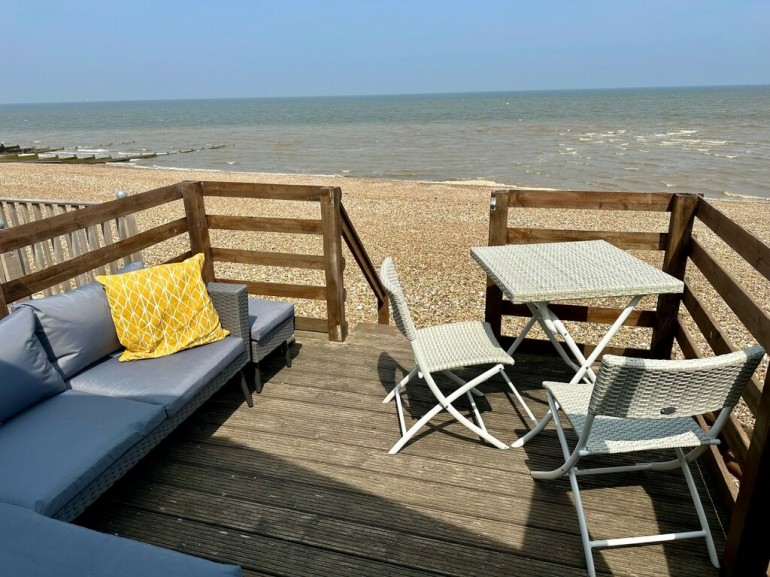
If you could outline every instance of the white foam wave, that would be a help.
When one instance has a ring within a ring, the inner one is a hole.
[[[509,188],[510,185],[491,180],[479,179],[465,179],[461,180],[435,181],[435,184],[470,186],[480,186],[500,188]],[[432,181],[423,181],[426,182],[434,182]]]
[[[736,193],[725,191],[724,190],[723,194],[728,197],[740,199],[745,200],[753,200],[765,202],[770,202],[769,198],[757,195],[746,194]]]

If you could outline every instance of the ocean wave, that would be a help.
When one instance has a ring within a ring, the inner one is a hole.
[[[770,202],[769,198],[757,195],[746,194],[729,192],[724,190],[723,194],[728,197],[740,199],[745,200],[752,200],[766,202]]]
[[[492,180],[478,179],[463,179],[461,180],[431,181],[424,181],[429,183],[449,185],[478,186],[483,186],[497,188],[511,188],[511,185],[497,182]]]

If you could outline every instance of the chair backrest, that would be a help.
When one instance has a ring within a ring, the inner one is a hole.
[[[755,346],[744,350],[709,358],[682,360],[651,360],[604,355],[589,405],[589,413],[614,417],[643,418],[676,418],[718,411],[723,408],[732,408],[739,400],[744,388],[765,354],[763,347]]]
[[[397,327],[404,336],[410,341],[414,341],[418,335],[410,315],[402,288],[398,278],[394,264],[391,257],[387,257],[382,263],[380,271],[380,277],[389,299],[392,314]]]

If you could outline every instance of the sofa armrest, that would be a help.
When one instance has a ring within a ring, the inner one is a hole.
[[[231,335],[242,338],[247,353],[250,349],[250,334],[248,310],[248,295],[246,285],[210,282],[207,286],[208,293],[219,316],[222,327],[229,331]]]

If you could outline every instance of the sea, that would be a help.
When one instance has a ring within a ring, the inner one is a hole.
[[[745,86],[473,93],[370,96],[225,99],[0,105],[0,143],[64,149],[59,153],[135,158],[120,164],[144,168],[200,169],[218,171],[327,175],[434,182],[482,183],[492,186],[608,191],[657,191],[702,193],[711,198],[770,198],[770,86]]]

